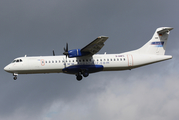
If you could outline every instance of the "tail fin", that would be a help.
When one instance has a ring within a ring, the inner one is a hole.
[[[157,28],[151,40],[149,41],[143,46],[136,51],[139,52],[141,54],[149,54],[160,55],[164,55],[165,53],[166,47],[168,36],[170,32],[173,28],[169,27],[160,27],[162,28]]]

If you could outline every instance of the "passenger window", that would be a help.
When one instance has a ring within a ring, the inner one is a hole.
[[[81,62],[81,60],[78,61]]]
[[[125,61],[125,57],[123,60]]]
[[[98,62],[98,59],[97,60]]]
[[[112,59],[111,60],[112,62]]]
[[[102,61],[102,59],[99,60]]]
[[[68,61],[71,62],[71,60]]]
[[[119,61],[119,59],[116,60]]]
[[[21,62],[22,62],[21,58],[20,61]]]
[[[109,59],[106,60],[109,61]]]
[[[105,59],[104,60],[105,62]]]
[[[59,62],[60,64],[60,59]]]
[[[115,62],[115,59],[114,60]]]
[[[16,60],[16,62],[19,62],[19,60]]]
[[[122,57],[120,60],[122,61]]]
[[[50,61],[49,62],[50,64]]]
[[[46,62],[47,64],[47,61]]]
[[[57,61],[56,62],[57,64]]]

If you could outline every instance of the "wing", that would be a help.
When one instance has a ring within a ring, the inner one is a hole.
[[[105,36],[100,36],[93,41],[83,48],[82,47],[81,52],[90,53],[91,55],[95,54],[104,46],[104,42],[109,38]]]

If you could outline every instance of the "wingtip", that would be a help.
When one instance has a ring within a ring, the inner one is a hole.
[[[110,38],[107,36],[102,36],[104,35],[97,37],[99,38]]]

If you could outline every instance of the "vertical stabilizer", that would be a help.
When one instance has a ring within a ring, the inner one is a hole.
[[[160,27],[162,28],[157,28],[151,40],[149,41],[143,46],[136,51],[139,52],[141,54],[149,54],[160,55],[164,55],[165,53],[166,47],[168,36],[170,32],[173,28],[169,27]]]

